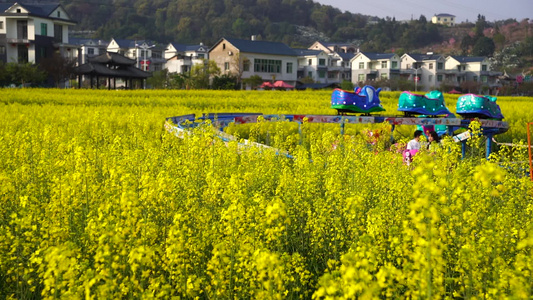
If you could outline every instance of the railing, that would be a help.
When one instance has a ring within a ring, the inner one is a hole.
[[[31,42],[30,40],[26,38],[27,39],[15,38],[7,38],[6,40],[8,44],[29,44],[29,43],[34,41],[32,40]]]

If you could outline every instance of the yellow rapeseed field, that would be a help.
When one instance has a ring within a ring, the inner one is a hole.
[[[302,124],[301,137],[294,123],[283,122],[230,126],[227,132],[290,151],[293,160],[268,149],[240,148],[237,142],[224,143],[214,137],[212,131],[199,129],[181,140],[163,129],[165,117],[213,112],[257,112],[272,114],[336,114],[329,108],[331,91],[111,91],[39,89],[1,89],[0,104],[0,299],[372,299],[376,298],[425,299],[531,299],[533,295],[533,188],[528,175],[526,122],[533,121],[533,98],[503,97],[497,100],[511,129],[495,139],[518,146],[502,146],[486,161],[482,136],[469,140],[466,159],[461,160],[461,146],[446,137],[437,151],[419,153],[409,167],[404,164],[399,153],[389,150],[390,125],[350,125],[341,137],[338,125]],[[397,92],[380,94],[387,114],[396,114]],[[407,126],[395,129],[394,139],[404,143],[415,129]],[[455,112],[455,98],[446,95],[447,108]],[[371,141],[365,133],[369,129],[382,134]],[[474,121],[472,131],[479,132]]]

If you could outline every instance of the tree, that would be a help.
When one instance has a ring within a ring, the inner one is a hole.
[[[28,63],[21,64],[12,62],[14,63],[8,63],[5,68],[8,81],[17,85],[21,85],[23,87],[27,84],[31,83],[34,84],[39,84],[45,81],[47,75],[42,71],[35,65]]]
[[[62,56],[58,53],[54,53],[51,57],[46,57],[41,60],[40,66],[48,75],[53,80],[56,87],[60,87],[61,82],[70,78],[74,73],[74,69],[76,65],[76,61],[74,58],[70,59]]]
[[[220,76],[214,76],[212,82],[212,89],[221,90],[233,90],[238,89],[237,79],[236,77],[231,75],[232,74],[224,74]]]
[[[208,89],[210,86],[210,80],[215,76],[220,75],[221,71],[217,65],[215,61],[209,60],[204,59],[202,64],[197,64],[192,67],[191,72],[190,78],[191,88],[196,89]]]
[[[242,80],[244,84],[250,85],[252,89],[254,89],[261,85],[263,82],[263,80],[261,76],[257,75],[253,75],[248,78],[246,78]]]
[[[495,46],[494,42],[491,38],[485,37],[479,37],[473,47],[473,54],[477,56],[491,56],[493,55],[495,50]]]
[[[340,85],[341,89],[348,91],[350,91],[354,90],[354,85],[351,81],[343,80]]]
[[[152,76],[151,77],[147,79],[147,84],[153,88],[156,89],[163,89],[168,87],[169,78],[168,69],[164,69],[164,70],[153,72]]]

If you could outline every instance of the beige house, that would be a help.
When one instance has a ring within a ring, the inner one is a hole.
[[[229,38],[221,38],[209,51],[209,59],[215,62],[221,70],[223,74],[232,74],[243,79],[256,75],[260,77],[265,81],[274,82],[280,80],[294,86],[297,80],[298,58],[296,52],[284,43],[277,42],[259,41],[254,39],[248,40]]]
[[[435,24],[439,24],[449,26],[455,26],[456,22],[455,20],[456,16],[449,14],[444,13],[440,14],[437,14],[432,17],[431,21]]]

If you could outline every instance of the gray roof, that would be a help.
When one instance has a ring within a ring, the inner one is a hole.
[[[250,53],[267,54],[274,55],[297,56],[296,52],[291,48],[285,44],[280,42],[260,41],[245,40],[230,38],[223,38],[216,43],[214,47],[224,40],[225,40],[231,44],[235,47],[241,52]]]
[[[416,61],[432,60],[436,60],[442,57],[442,55],[429,54],[411,53],[407,53],[407,55],[414,59]]]
[[[369,58],[369,59],[373,60],[388,59],[392,58],[395,54],[393,53],[377,53],[359,52],[362,54]]]
[[[174,43],[171,43],[174,48],[178,51],[180,52],[193,51],[197,51],[201,48],[203,47],[204,48],[207,50],[210,48],[204,45],[190,45]]]
[[[50,14],[58,7],[61,5],[58,3],[53,3],[43,4],[37,3],[31,4],[27,4],[20,2],[11,2],[9,3],[0,3],[0,12],[4,12],[12,6],[16,4],[17,3],[29,11],[29,14],[42,17],[50,18]]]
[[[439,13],[441,14],[437,14],[434,16],[441,17],[455,17],[455,15],[444,13]]]
[[[349,61],[357,54],[351,53],[346,53],[340,52],[342,53],[336,53],[345,61]]]
[[[481,61],[485,60],[485,57],[478,57],[460,56],[449,56],[456,60],[460,62],[461,63],[477,62],[481,62]]]
[[[313,50],[301,48],[293,48],[293,49],[298,56],[302,56],[317,55],[324,51],[318,50]]]
[[[108,52],[101,55],[94,57],[90,59],[90,62],[106,64],[121,65],[135,65],[136,61],[132,59],[126,57],[117,53],[112,52]]]
[[[69,37],[69,42],[70,44],[79,45],[85,45],[92,41],[93,43],[94,41],[95,46],[107,46],[109,43],[106,41],[101,40],[97,39],[83,38]]]
[[[79,66],[75,68],[75,73],[81,75],[88,75],[90,74],[102,76],[116,77],[127,78],[146,78],[151,76],[150,73],[139,69],[132,66],[122,66],[116,69],[111,69],[107,67],[103,64],[90,62]]]

